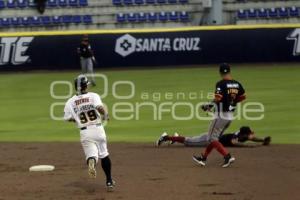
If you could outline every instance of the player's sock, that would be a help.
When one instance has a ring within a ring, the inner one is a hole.
[[[225,156],[229,153],[228,152],[225,148],[220,142],[216,140],[217,141],[213,141],[212,143],[214,147],[214,149],[215,147],[217,151],[224,156]]]
[[[110,181],[112,181],[111,172],[111,161],[109,157],[109,156],[106,157],[101,160],[101,165],[103,169],[103,170],[105,173],[107,182]]]
[[[185,137],[179,136],[167,136],[166,140],[167,139],[169,141],[181,143],[184,143],[185,141]]]
[[[213,143],[211,142],[206,148],[204,153],[201,155],[206,159],[213,149],[214,147]]]

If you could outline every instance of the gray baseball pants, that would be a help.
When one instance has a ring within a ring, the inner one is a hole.
[[[208,140],[208,136],[206,132],[205,134],[199,135],[201,136],[187,137],[185,138],[184,145],[190,147],[205,147],[209,144]]]
[[[213,142],[211,141],[219,140],[219,138],[225,131],[230,125],[232,120],[233,120],[233,113],[231,112],[218,112],[214,114],[214,119],[211,121],[208,132],[208,142]]]
[[[85,58],[81,57],[80,60],[81,63],[82,73],[91,75],[92,83],[95,84],[95,79],[93,74],[94,74],[93,66],[93,62],[91,57],[87,58]]]

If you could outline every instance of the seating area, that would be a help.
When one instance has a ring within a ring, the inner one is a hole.
[[[65,15],[61,16],[40,16],[20,17],[4,18],[0,18],[0,27],[2,28],[13,27],[17,27],[21,26],[25,27],[40,26],[46,26],[44,27],[51,26],[65,25],[72,24],[90,24],[93,22],[92,17],[91,15],[82,15],[84,16],[78,15]]]
[[[0,8],[1,12],[0,21],[0,28],[4,29],[17,28],[26,28],[39,27],[48,28],[60,26],[77,25],[88,25],[93,24],[93,16],[88,13],[86,14],[77,14],[76,12],[68,13],[61,14],[61,12],[55,13],[56,10],[59,11],[63,9],[71,10],[72,9],[81,9],[89,6],[88,0],[48,0],[46,4],[46,9],[53,10],[54,12],[51,11],[51,14],[39,15],[38,14],[35,9],[36,6],[34,0],[0,0]]]
[[[113,4],[117,6],[121,6],[136,5],[150,5],[171,4],[184,4],[188,3],[188,0],[113,0]]]
[[[237,19],[243,19],[241,20],[250,19],[254,19],[277,18],[281,18],[298,17],[300,16],[300,12],[298,7],[293,7],[286,7],[274,8],[270,8],[264,9],[266,8],[254,9],[241,9],[238,11],[237,12]]]
[[[0,0],[0,9],[22,9],[34,7],[36,6],[34,2],[34,0],[8,0],[5,2],[4,0]],[[47,4],[47,8],[64,7],[83,7],[88,6],[88,0],[48,0],[46,6]]]
[[[202,0],[47,0],[46,7],[44,14],[39,14],[33,0],[0,0],[0,27],[1,31],[23,31],[46,30],[89,29],[139,28],[152,27],[171,27],[194,26],[201,24],[206,25],[205,20],[207,20],[210,8],[204,6]],[[245,0],[241,1],[235,0],[223,0],[223,20],[222,24],[238,24],[293,23],[300,23],[300,0]]]
[[[117,22],[121,23],[130,22],[128,23],[137,22],[141,22],[139,23],[146,22],[158,22],[156,21],[165,22],[169,21],[178,22],[176,21],[184,22],[188,22],[189,20],[189,15],[187,12],[183,11],[179,12],[174,11],[172,12],[153,12],[147,13],[143,12],[137,13],[133,13],[125,14],[121,13],[117,14]]]
[[[106,29],[123,28],[165,27],[166,26],[171,27],[190,26],[196,23],[195,19],[202,15],[202,11],[201,1],[195,0],[47,0],[45,12],[41,15],[37,10],[34,0],[0,0],[0,31],[29,31],[81,29],[97,29],[102,28]]]
[[[158,12],[155,10],[151,12],[142,10],[138,12],[133,12],[125,13],[121,12],[116,14],[116,22],[121,23],[144,23],[151,22],[149,23],[162,22],[189,22],[190,20],[190,15],[187,11],[165,10],[163,6],[174,5],[184,5],[189,3],[189,1],[187,0],[112,0],[113,5],[120,7],[142,6],[146,8],[150,6],[161,6],[158,10],[160,11]]]
[[[298,0],[247,0],[238,1],[236,0],[223,0],[223,13],[226,19],[225,23],[230,24],[257,24],[290,23],[300,23],[300,1]]]

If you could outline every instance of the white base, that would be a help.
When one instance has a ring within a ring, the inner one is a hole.
[[[38,172],[53,171],[55,168],[55,166],[51,165],[34,165],[36,166],[31,166],[29,169],[30,172]]]

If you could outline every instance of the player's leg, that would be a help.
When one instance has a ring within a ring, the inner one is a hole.
[[[207,134],[203,134],[199,136],[190,137],[186,137],[184,142],[185,146],[194,147],[205,147],[209,144],[208,140],[208,136]]]
[[[200,156],[193,155],[195,156],[192,157],[195,162],[202,166],[205,166],[206,165],[206,161],[208,156],[213,149],[213,145],[211,143],[211,139],[210,141],[211,135],[212,133],[215,128],[218,118],[214,119],[213,119],[210,124],[209,129],[207,136],[207,140],[208,144],[203,154],[202,152]]]
[[[104,172],[106,176],[106,180],[107,182],[111,182],[112,181],[111,172],[111,161],[109,157],[109,154],[107,148],[106,140],[104,137],[103,140],[98,143],[99,153],[99,157],[101,160],[101,165]]]
[[[171,144],[178,143],[184,144],[186,140],[186,137],[182,136],[177,133],[176,133],[172,136],[168,136],[164,139],[167,141],[171,142]]]
[[[167,140],[171,142],[172,144],[177,142],[178,143],[184,144],[186,140],[186,137],[182,136],[178,135],[180,136],[169,136]]]
[[[95,157],[89,157],[87,160],[88,169],[88,173],[91,179],[92,178],[96,178],[97,173],[96,170],[96,164],[97,162]]]
[[[209,143],[205,150],[201,155],[202,156],[193,156],[193,160],[199,164],[203,166],[205,166],[206,159],[214,148],[224,157],[225,161],[223,165],[223,167],[228,167],[234,160],[228,152],[226,148],[219,142],[219,138],[222,133],[229,127],[231,121],[220,118],[215,118],[211,123],[209,128],[208,137],[208,141]]]
[[[156,142],[156,146],[160,146],[162,143],[167,142],[171,142],[172,144],[176,142],[181,143],[183,144],[185,140],[185,137],[177,135],[171,136],[169,136],[165,131],[159,138]]]
[[[206,149],[203,155],[206,159],[214,147],[218,152],[224,156],[226,156],[228,153],[224,146],[219,142],[219,138],[223,133],[229,126],[231,122],[232,121],[221,119],[223,118],[217,118],[211,123],[208,134],[208,138],[209,144]]]
[[[87,72],[87,65],[86,58],[81,57],[80,60],[81,67],[83,75],[84,74],[88,73]]]
[[[230,166],[231,163],[235,161],[235,158],[231,156],[231,155],[227,150],[219,141],[220,134],[221,136],[229,126],[231,122],[231,120],[224,119],[222,118],[218,118],[217,121],[211,131],[211,133],[209,139],[210,143],[206,149],[203,155],[204,158],[208,158],[207,157],[213,148],[215,148],[224,158],[224,162],[222,166],[222,167],[226,167]]]
[[[163,143],[167,141],[166,139],[168,135],[166,132],[164,132],[155,143],[158,148],[162,143]]]
[[[220,118],[219,116],[218,121],[219,122],[217,125],[219,129],[218,132],[219,130],[218,138],[221,136],[230,125],[233,118],[232,113],[230,112],[224,112],[226,113],[221,113]],[[231,155],[219,141],[213,141],[214,145],[214,146],[220,154],[221,153],[224,157],[224,162],[222,166],[222,167],[227,168],[225,167],[231,166],[229,165],[235,161],[235,158],[231,156]]]
[[[106,177],[106,182],[107,188],[109,191],[113,190],[113,188],[115,184],[114,180],[112,179],[111,170],[112,166],[108,151],[107,146],[107,142],[104,129],[102,126],[97,128],[99,132],[98,135],[99,136],[97,142],[98,140],[97,144],[99,157],[101,160],[101,165]]]
[[[193,146],[204,147],[208,145],[207,138],[207,134],[203,134],[199,136],[189,137],[187,137],[181,136],[177,134],[173,136],[170,136],[165,133],[163,133],[159,139],[157,143],[157,146],[159,146],[164,142],[171,142],[172,144],[177,142],[178,143],[184,144],[186,146]]]
[[[95,78],[94,76],[93,63],[92,58],[87,58],[87,71],[88,73],[91,77],[91,81],[93,86],[97,85],[96,84]]]
[[[85,140],[81,140],[81,143],[85,154],[88,167],[88,173],[91,178],[96,178],[96,165],[98,161],[98,149],[96,143],[90,140],[84,139]]]

